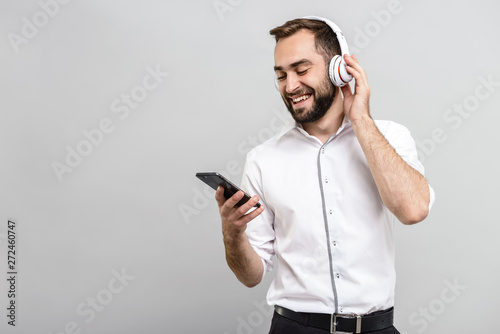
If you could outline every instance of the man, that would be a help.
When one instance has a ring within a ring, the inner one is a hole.
[[[277,257],[276,275],[268,291],[267,302],[276,307],[270,333],[325,333],[344,332],[367,333],[400,333],[392,326],[395,282],[393,228],[396,220],[408,225],[420,222],[427,216],[435,196],[423,175],[423,167],[418,160],[414,141],[405,127],[390,121],[375,121],[370,117],[369,102],[370,90],[365,72],[354,56],[344,55],[348,73],[355,79],[354,94],[349,86],[335,87],[328,77],[328,63],[333,56],[341,54],[336,35],[327,24],[318,20],[296,19],[270,31],[276,40],[275,69],[280,93],[296,124],[248,153],[242,183],[243,189],[256,196],[240,207],[234,206],[242,197],[241,191],[226,201],[220,186],[215,195],[221,216],[227,263],[241,282],[249,287],[257,285],[265,273],[273,268],[272,255]],[[260,198],[265,205],[249,211]]]

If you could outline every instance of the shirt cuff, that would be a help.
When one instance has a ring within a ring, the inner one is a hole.
[[[433,205],[435,201],[435,193],[433,189],[430,185],[428,185],[429,187],[430,196],[429,207],[429,212],[430,212]]]

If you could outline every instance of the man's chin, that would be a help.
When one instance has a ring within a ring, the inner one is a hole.
[[[294,110],[290,112],[294,120],[299,123],[303,123],[307,115],[306,116],[306,112],[303,107],[298,109],[294,109]]]
[[[294,113],[292,115],[295,121],[301,124],[311,123],[317,120],[318,116],[311,115],[311,113],[314,113],[313,108],[297,108],[299,109],[294,109]]]
[[[298,109],[293,109],[293,113],[298,117],[302,117],[306,115],[307,113],[306,108],[296,108]]]

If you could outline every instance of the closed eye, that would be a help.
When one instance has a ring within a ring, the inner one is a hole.
[[[282,81],[282,80],[286,79],[286,73],[280,75],[278,75],[277,78],[278,81]],[[307,73],[309,69],[306,69],[302,71],[297,71],[296,73],[301,76],[306,74]]]

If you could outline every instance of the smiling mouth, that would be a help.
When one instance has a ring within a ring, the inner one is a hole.
[[[293,102],[293,104],[297,104],[305,100],[309,99],[312,95],[313,94],[303,94],[305,95],[301,95],[297,97],[289,99]]]

